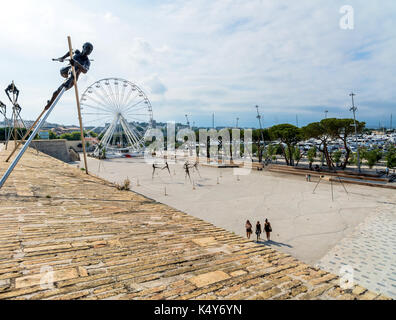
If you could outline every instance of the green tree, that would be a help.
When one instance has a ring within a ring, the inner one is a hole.
[[[342,169],[345,169],[349,161],[349,157],[351,153],[351,150],[348,145],[347,140],[349,137],[355,134],[355,128],[353,119],[336,119],[335,123],[331,127],[332,133],[332,137],[340,139],[343,141],[344,147],[346,152],[343,164],[341,165]],[[363,132],[365,127],[365,122],[356,121],[357,132],[358,134]]]
[[[362,157],[367,161],[367,165],[368,165],[370,169],[382,158],[382,152],[378,149],[374,149],[372,150],[364,150],[362,154]]]
[[[257,144],[253,144],[252,147],[252,152],[255,156],[257,154],[258,150]]]
[[[388,145],[387,150],[384,156],[386,161],[386,164],[388,168],[395,168],[396,166],[396,148],[393,146],[389,146]]]
[[[317,148],[318,147],[314,146],[310,148],[307,153],[307,157],[309,162],[309,168],[312,169],[312,165],[315,160],[315,159],[317,155]]]
[[[322,150],[320,150],[325,158],[327,163],[328,168],[334,168],[330,157],[328,151],[328,144],[331,138],[331,136],[322,120],[321,122],[317,122],[311,123],[306,126],[302,128],[303,133],[305,138],[308,139],[312,138],[317,139],[321,141],[321,144]]]
[[[318,122],[311,123],[304,127],[302,129],[304,136],[307,139],[312,138],[317,139],[321,141],[322,150],[320,150],[323,154],[329,169],[334,169],[334,165],[328,150],[328,145],[331,140],[334,136],[334,124],[336,119],[331,118],[329,119],[324,119]]]
[[[339,150],[338,150],[332,153],[332,160],[336,163],[337,167],[340,162],[342,156],[342,152]]]
[[[334,165],[333,160],[331,156],[328,151],[328,143],[333,139],[342,139],[346,153],[342,168],[345,169],[348,163],[351,152],[347,142],[348,138],[355,133],[354,120],[352,119],[344,119],[330,118],[328,119],[324,119],[319,122],[312,123],[303,128],[303,131],[306,138],[313,138],[321,140],[322,144],[322,151],[323,155],[326,160],[327,165],[330,169],[334,169]],[[365,127],[365,123],[363,122],[356,121],[357,128],[357,132],[361,133]]]
[[[348,164],[356,164],[356,162],[357,154],[355,153],[351,153],[348,161]]]
[[[81,133],[77,131],[71,133],[71,138],[73,141],[77,141],[81,140]]]
[[[274,156],[276,160],[276,156],[278,147],[277,145],[269,144],[267,147],[266,152],[267,156],[267,160],[268,159],[274,160]]]
[[[56,133],[51,130],[47,131],[49,132],[49,139],[51,140],[55,139],[59,139],[59,138],[56,134]]]
[[[293,152],[293,157],[296,162],[295,164],[297,167],[300,161],[303,157],[303,154],[298,146],[295,146]]]
[[[61,135],[60,134],[60,139],[65,139],[71,141],[77,141],[81,140],[81,135],[80,131],[76,131],[69,133],[65,133]],[[119,136],[117,137],[120,142],[123,137],[121,136]],[[86,131],[84,131],[84,136],[86,136],[88,135]]]
[[[69,133],[65,133],[60,135],[60,139],[64,139],[69,141],[73,139],[71,139],[71,134]]]
[[[276,125],[270,128],[269,131],[271,139],[280,141],[279,146],[281,147],[283,155],[288,166],[294,166],[293,152],[298,142],[302,141],[302,134],[301,129],[293,125],[289,124],[279,124],[281,125]]]
[[[252,131],[252,141],[257,147],[259,162],[262,162],[264,151],[264,144],[271,141],[270,136],[269,130],[267,129],[256,129]]]

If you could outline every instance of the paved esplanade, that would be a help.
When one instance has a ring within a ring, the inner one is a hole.
[[[247,176],[235,177],[231,169],[217,169],[200,166],[200,177],[196,172],[191,174],[196,184],[194,190],[188,179],[186,181],[182,165],[185,161],[181,160],[176,164],[170,164],[171,178],[166,170],[156,172],[154,179],[151,178],[152,167],[141,159],[115,159],[98,162],[98,160],[89,158],[91,171],[110,181],[116,181],[120,183],[127,177],[131,178],[133,190],[238,234],[245,237],[244,224],[247,218],[254,224],[258,219],[263,223],[264,218],[269,218],[273,227],[272,242],[265,244],[291,255],[311,265],[315,265],[341,241],[350,235],[368,218],[383,213],[396,211],[396,194],[393,190],[346,184],[347,194],[341,184],[333,184],[334,202],[331,195],[331,185],[324,180],[312,194],[316,181],[308,184],[303,177],[266,172],[254,171]],[[381,224],[382,215],[373,222],[373,231],[369,239],[362,238],[356,246],[362,247],[362,253],[358,250],[331,260],[340,264],[323,264],[322,268],[340,276],[341,262],[356,261],[358,270],[363,270],[359,261],[364,265],[366,257],[365,251],[366,245],[375,253],[373,257],[367,256],[368,263],[364,277],[359,275],[359,271],[355,270],[355,282],[376,291],[393,294],[392,281],[395,277],[391,269],[396,263],[396,253],[390,249],[386,250],[387,256],[382,254],[387,244],[380,240],[392,241],[395,235],[395,230],[389,222]],[[371,278],[371,283],[365,281],[365,277]],[[163,195],[165,186],[167,191],[167,196]]]
[[[337,276],[303,263],[292,257],[269,247],[256,244],[230,232],[165,205],[128,191],[120,191],[108,182],[86,175],[79,170],[45,155],[28,151],[9,179],[0,193],[0,299],[234,299],[385,299],[377,294],[357,287],[348,293],[340,289]],[[8,166],[4,161],[8,152],[0,152],[0,173]]]
[[[331,186],[328,181],[321,181],[313,195],[317,177],[313,178],[311,183],[306,182],[303,176],[288,175],[264,171],[252,171],[248,176],[235,176],[232,169],[217,169],[210,167],[200,166],[200,175],[196,172],[191,171],[191,176],[195,183],[194,189],[183,171],[183,159],[176,164],[170,164],[171,178],[167,170],[157,170],[154,179],[152,179],[152,167],[141,159],[116,159],[101,161],[89,158],[90,171],[109,181],[123,182],[127,176],[132,182],[132,190],[143,194],[151,198],[245,237],[245,223],[248,218],[254,226],[258,219],[262,224],[267,217],[272,225],[274,231],[271,238],[273,242],[265,244],[290,254],[306,263],[314,265],[344,238],[353,232],[365,219],[373,214],[396,209],[396,190],[346,184],[347,193],[339,183],[333,183],[334,202],[332,198]],[[392,256],[395,262],[396,256]],[[166,197],[164,190],[166,186]]]
[[[389,205],[389,210],[376,213],[366,219],[352,234],[345,238],[324,257],[319,261],[318,266],[334,273],[338,274],[341,267],[349,266],[353,268],[355,282],[359,283],[369,289],[379,292],[396,299],[396,212],[393,206]]]

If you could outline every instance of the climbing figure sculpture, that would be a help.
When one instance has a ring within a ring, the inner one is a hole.
[[[53,110],[65,91],[75,86],[75,89],[80,126],[83,149],[84,153],[85,170],[88,175],[87,162],[85,152],[85,143],[83,131],[79,100],[78,96],[77,81],[81,72],[86,73],[88,72],[90,65],[90,61],[88,57],[93,50],[92,44],[88,43],[84,44],[82,52],[76,50],[73,55],[71,40],[70,35],[68,38],[69,52],[63,56],[57,59],[52,59],[63,63],[68,55],[70,66],[61,69],[61,76],[66,78],[65,82],[55,91],[50,101],[48,101],[44,109],[37,119],[27,132],[20,142],[16,142],[15,148],[8,157],[6,161],[8,161],[21,144],[27,138],[25,143],[9,167],[0,180],[0,190],[31,143],[34,138],[45,123],[48,117]],[[11,99],[9,93],[13,93],[13,98],[16,102],[19,93],[13,84],[12,86],[6,89],[7,96]]]
[[[88,42],[83,45],[82,51],[77,50],[75,51],[72,59],[67,59],[69,62],[71,64],[63,68],[60,71],[61,76],[66,79],[64,83],[54,92],[52,98],[47,103],[45,110],[49,109],[51,105],[63,88],[66,90],[68,90],[74,86],[74,79],[72,71],[72,66],[76,67],[75,68],[77,81],[81,72],[85,74],[88,72],[90,65],[90,61],[88,57],[93,51],[93,45]],[[71,57],[70,56],[68,51],[64,56],[56,59],[51,59],[54,61],[64,62],[67,57]]]

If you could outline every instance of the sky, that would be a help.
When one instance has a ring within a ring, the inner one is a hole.
[[[19,101],[24,119],[32,120],[36,118],[53,92],[62,82],[59,72],[62,64],[50,60],[67,52],[67,36],[71,35],[74,48],[80,48],[87,40],[94,45],[91,68],[88,74],[80,76],[79,85],[80,93],[97,80],[110,77],[124,78],[141,87],[151,101],[154,119],[161,122],[172,121],[185,122],[185,114],[198,126],[211,126],[214,112],[216,126],[234,126],[238,117],[240,127],[258,127],[255,105],[260,107],[264,127],[282,123],[305,125],[322,119],[328,109],[328,117],[352,117],[350,91],[356,93],[357,118],[373,128],[380,124],[389,127],[392,112],[396,128],[396,2],[392,0],[298,0],[182,0],[100,1],[14,0],[1,3],[0,20],[2,27],[0,31],[0,84],[4,89],[13,80],[21,92]],[[47,121],[72,125],[78,123],[74,91],[69,89]],[[344,29],[339,26],[344,14],[339,9],[348,4],[354,9],[354,29]],[[7,102],[5,92],[0,90],[0,101]]]

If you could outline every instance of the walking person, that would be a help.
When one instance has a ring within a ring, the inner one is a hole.
[[[247,220],[245,225],[247,237],[250,241],[250,239],[252,232],[252,226],[249,220]]]
[[[272,232],[272,228],[270,223],[267,218],[265,221],[264,229],[266,233],[267,239],[267,241],[270,241],[270,233]]]
[[[261,233],[262,233],[262,229],[261,225],[259,221],[257,221],[256,228],[257,242],[259,241]]]

